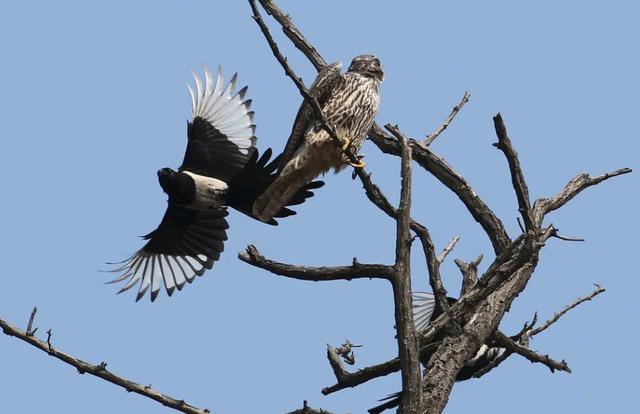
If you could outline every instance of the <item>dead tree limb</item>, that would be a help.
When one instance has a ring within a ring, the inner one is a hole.
[[[498,113],[493,119],[496,133],[499,141],[493,145],[502,151],[507,159],[511,175],[512,185],[515,190],[516,195],[519,206],[519,210],[525,224],[525,230],[530,231],[535,230],[534,223],[533,214],[530,203],[528,188],[520,164],[517,153],[514,148],[509,137],[501,115]]]
[[[419,344],[413,319],[410,256],[411,248],[410,222],[411,204],[411,150],[406,141],[402,140],[401,173],[401,193],[397,219],[395,272],[392,281],[394,300],[398,350],[403,388],[404,392],[400,404],[401,410],[407,413],[416,414],[420,413],[421,403]]]
[[[123,388],[128,392],[133,392],[158,402],[165,406],[184,413],[191,414],[206,414],[211,412],[207,409],[202,409],[191,405],[182,400],[180,400],[154,390],[150,385],[142,385],[113,373],[107,369],[107,362],[102,362],[99,364],[92,364],[81,360],[52,346],[51,341],[51,330],[49,330],[47,341],[39,340],[33,333],[25,332],[0,318],[0,326],[6,335],[12,336],[25,342],[61,361],[76,368],[79,374],[89,374],[97,377]],[[34,311],[31,315],[35,315]]]
[[[446,130],[459,112],[462,108],[469,100],[471,96],[467,90],[463,96],[462,100],[455,106],[453,108],[451,112],[443,122],[443,123],[436,128],[436,130],[430,134],[422,141],[419,144],[424,147],[427,147],[432,144],[439,135]]]

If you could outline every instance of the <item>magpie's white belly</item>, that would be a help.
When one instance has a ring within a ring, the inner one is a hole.
[[[194,202],[190,207],[196,210],[203,211],[208,211],[226,209],[226,202],[228,186],[224,181],[214,178],[200,175],[187,171],[182,171],[187,174],[194,180],[196,188],[196,193]]]

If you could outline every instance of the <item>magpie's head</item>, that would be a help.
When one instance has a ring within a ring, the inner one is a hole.
[[[372,55],[361,55],[355,57],[352,61],[348,70],[350,72],[354,72],[383,81],[384,77],[384,73],[381,66],[380,61],[376,56]]]
[[[171,186],[171,183],[177,172],[169,168],[163,168],[157,171],[158,178],[160,185],[165,193],[169,194]]]

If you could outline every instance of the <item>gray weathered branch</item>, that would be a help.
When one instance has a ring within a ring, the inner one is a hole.
[[[617,176],[631,173],[633,169],[627,168],[623,168],[615,171],[598,176],[592,177],[586,173],[579,174],[570,181],[561,192],[552,197],[539,199],[535,202],[533,207],[534,217],[537,225],[541,225],[546,214],[558,209],[564,205],[585,189],[598,184],[604,181]]]
[[[413,317],[410,258],[411,246],[410,224],[411,200],[411,150],[404,138],[402,142],[401,171],[401,193],[397,219],[395,271],[392,283],[394,299],[396,330],[402,382],[404,392],[401,399],[400,406],[403,412],[409,414],[419,414],[421,406],[420,368],[418,340]]]
[[[462,100],[455,106],[453,108],[451,112],[443,122],[443,123],[436,128],[436,130],[430,134],[422,141],[419,144],[424,147],[427,147],[432,144],[439,135],[447,129],[453,120],[462,108],[469,100],[471,96],[467,90],[463,96]]]
[[[364,278],[369,279],[382,279],[391,280],[394,273],[394,266],[378,264],[363,264],[359,263],[354,259],[352,265],[348,266],[324,267],[326,266],[318,267],[300,266],[278,262],[268,259],[261,254],[254,245],[249,245],[245,251],[239,253],[238,257],[243,261],[254,266],[268,271],[274,274],[300,280],[311,281],[322,281],[345,280],[360,279]]]
[[[508,135],[502,116],[498,113],[493,119],[498,142],[493,145],[502,151],[507,159],[511,175],[512,185],[515,191],[520,211],[525,224],[526,231],[536,230],[534,223],[533,214],[530,203],[528,188],[520,164],[517,153],[514,148]]]
[[[56,348],[51,345],[51,331],[49,330],[47,341],[39,340],[34,334],[35,330],[31,331],[25,332],[0,318],[0,326],[6,335],[12,336],[25,342],[61,361],[76,368],[79,374],[83,374],[87,373],[100,378],[123,388],[129,392],[133,392],[158,402],[165,406],[184,413],[191,414],[206,414],[210,412],[208,409],[200,409],[185,402],[161,393],[155,390],[149,385],[142,385],[115,374],[108,370],[106,361],[99,364],[92,364],[81,360]],[[33,319],[31,317],[29,326],[32,325]],[[35,311],[31,314],[35,316]]]
[[[596,284],[596,289],[591,293],[582,297],[580,297],[573,302],[567,305],[559,312],[555,312],[553,316],[542,325],[539,327],[531,330],[529,334],[530,336],[534,336],[542,332],[548,328],[557,321],[568,312],[579,305],[594,298],[596,296],[606,291],[606,289]]]

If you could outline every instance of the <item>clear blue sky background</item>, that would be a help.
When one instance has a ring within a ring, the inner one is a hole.
[[[283,413],[300,406],[303,399],[337,413],[361,412],[400,387],[397,374],[324,398],[319,389],[335,382],[324,355],[327,342],[338,346],[345,338],[365,346],[357,351],[358,368],[396,356],[390,286],[381,281],[306,283],[276,277],[240,262],[235,253],[254,243],[270,258],[312,265],[347,265],[355,255],[361,262],[392,262],[395,224],[369,203],[349,173],[326,177],[327,186],[294,216],[273,229],[232,211],[226,252],[212,270],[169,300],[163,292],[156,303],[134,303],[134,294],[115,295],[103,262],[125,258],[143,244],[137,237],[155,228],[163,214],[166,199],[157,183],[156,169],[181,163],[190,108],[186,86],[192,69],[221,64],[229,75],[236,70],[254,100],[259,147],[283,147],[301,98],[268,50],[245,1],[26,1],[4,2],[0,8],[0,126],[2,282],[0,297],[0,316],[25,328],[31,308],[37,304],[39,336],[52,327],[54,345],[91,362],[107,361],[112,371],[220,414],[256,412]],[[635,1],[460,1],[454,2],[280,1],[326,60],[348,63],[354,55],[372,52],[380,57],[386,72],[378,123],[397,123],[407,134],[418,138],[433,130],[468,89],[473,99],[434,146],[502,218],[512,237],[518,233],[516,203],[503,156],[490,145],[495,141],[491,117],[501,110],[521,159],[533,198],[554,194],[577,172],[600,173],[622,167],[639,167],[637,120],[639,106],[638,7]],[[510,334],[537,310],[543,319],[600,282],[608,292],[578,309],[533,341],[532,348],[569,362],[574,374],[554,373],[515,356],[485,378],[456,385],[446,412],[575,412],[631,412],[637,401],[637,295],[638,173],[592,188],[550,218],[565,235],[586,237],[587,243],[549,242],[534,278],[500,326]],[[71,413],[170,412],[166,408],[93,377],[76,375],[75,370],[4,334],[0,338],[0,392],[3,412],[67,412]],[[470,259],[483,252],[485,269],[492,257],[488,239],[455,197],[425,172],[416,168],[412,214],[430,228],[439,250],[456,234],[462,238],[452,257]],[[373,178],[396,203],[399,190],[399,159],[381,155],[372,143],[363,146]],[[312,66],[284,40],[273,20],[268,20],[295,70],[308,82],[315,76]],[[413,260],[415,289],[428,289],[422,258],[417,248]],[[461,280],[450,260],[443,268],[447,289],[455,294]]]

